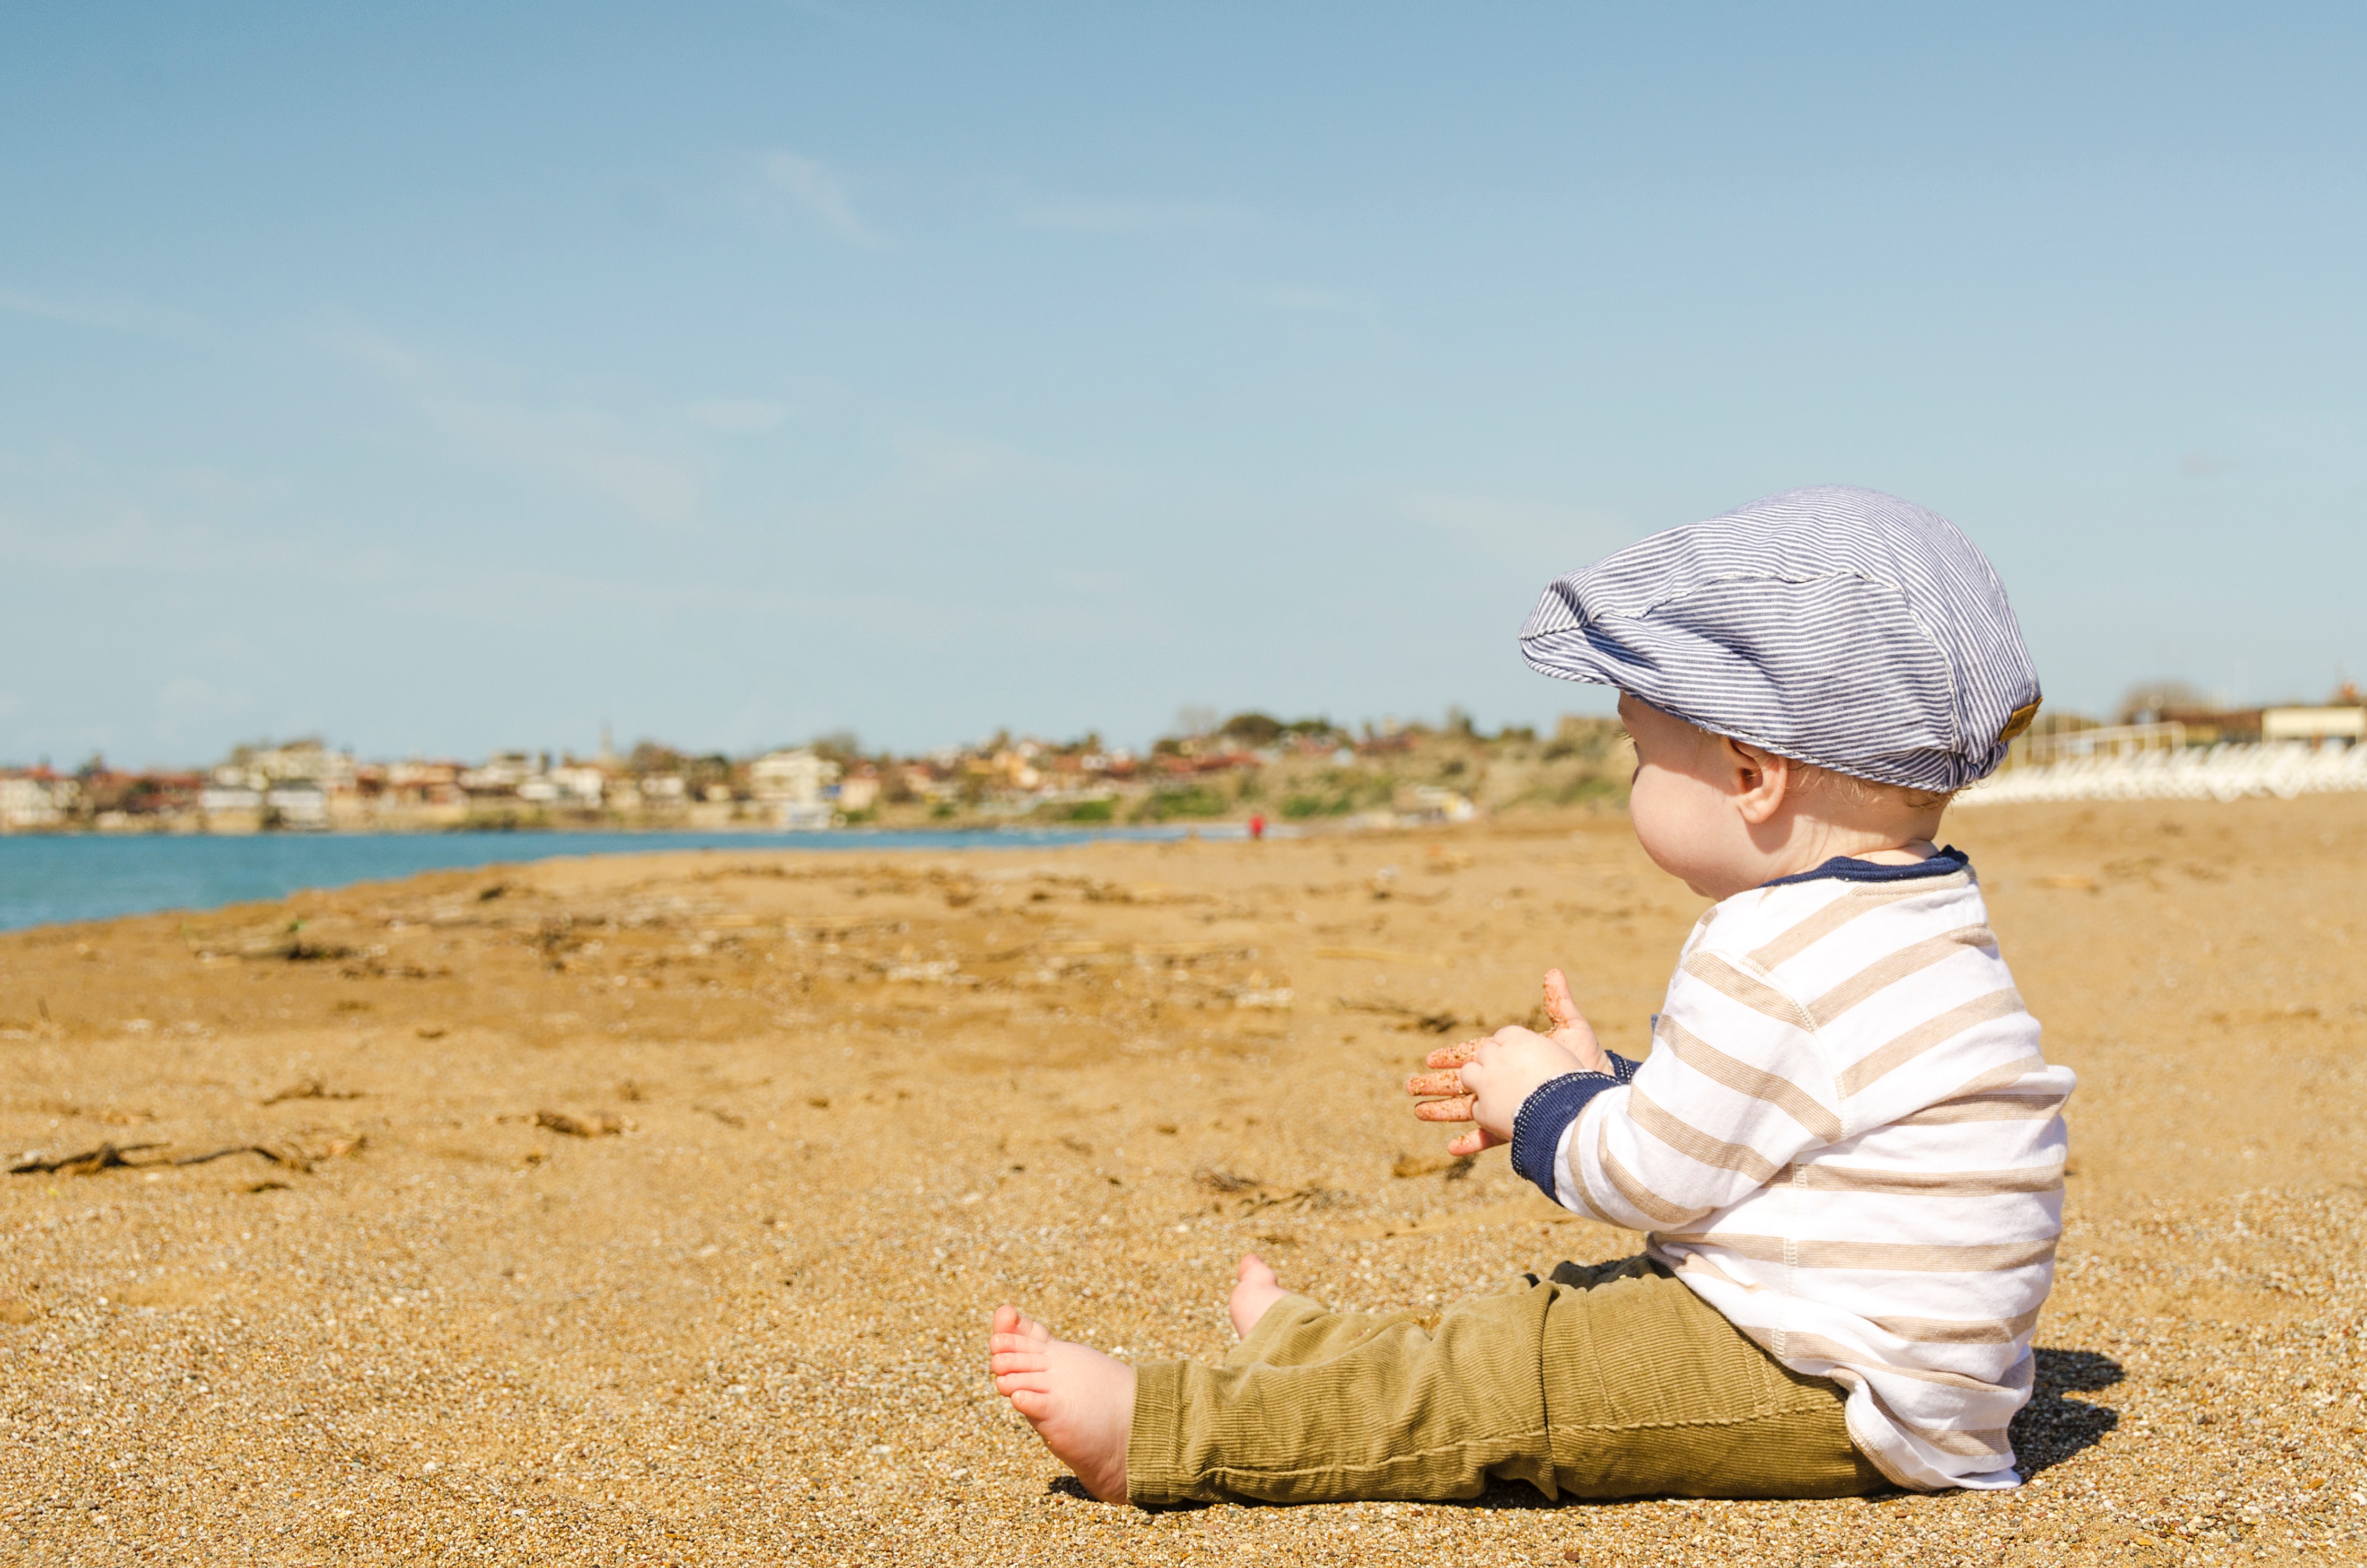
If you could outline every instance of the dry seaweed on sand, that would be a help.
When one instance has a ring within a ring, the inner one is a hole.
[[[308,1075],[264,1098],[259,1103],[266,1108],[294,1101],[317,1100],[351,1100],[363,1097],[361,1091],[331,1089],[324,1079],[315,1075]]]
[[[47,1174],[92,1175],[106,1169],[131,1167],[136,1164],[126,1157],[131,1153],[165,1147],[164,1143],[152,1142],[119,1145],[108,1142],[93,1149],[72,1154],[47,1158],[36,1155],[9,1167],[9,1175]]]
[[[623,1123],[618,1118],[604,1113],[591,1113],[581,1116],[542,1108],[535,1113],[533,1119],[535,1126],[570,1137],[589,1138],[616,1135],[623,1131]]]
[[[306,1173],[311,1169],[311,1158],[292,1147],[273,1148],[260,1143],[237,1144],[191,1155],[135,1161],[127,1157],[132,1153],[168,1147],[166,1143],[153,1142],[119,1145],[110,1142],[74,1154],[46,1158],[36,1156],[9,1167],[9,1175],[58,1174],[86,1176],[110,1169],[142,1169],[158,1166],[185,1167],[200,1165],[234,1155],[252,1154],[287,1169]],[[334,1153],[344,1153],[354,1144],[350,1142],[334,1148]]]

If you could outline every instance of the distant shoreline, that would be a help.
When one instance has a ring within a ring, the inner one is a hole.
[[[652,825],[551,822],[439,825],[261,829],[227,832],[184,828],[101,828],[83,824],[0,831],[0,845],[15,841],[200,841],[232,843],[396,839],[435,840],[575,836],[750,839],[844,840],[998,836],[1023,840],[1056,835],[1064,840],[1094,838],[1145,839],[1184,838],[1192,835],[1222,838],[1247,836],[1249,822],[1244,818],[1155,823],[955,822],[929,824],[853,824],[792,829],[755,822],[709,825]],[[1303,824],[1270,824],[1264,830],[1269,836],[1293,836],[1307,831]]]
[[[76,924],[176,910],[190,912],[440,870],[470,870],[578,857],[724,851],[877,852],[1053,849],[1109,842],[1151,843],[1247,838],[1243,824],[971,826],[937,828],[737,829],[653,830],[538,828],[471,832],[302,831],[230,835],[54,831],[0,835],[0,931]]]

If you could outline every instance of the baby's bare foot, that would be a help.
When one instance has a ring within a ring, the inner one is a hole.
[[[1287,1293],[1279,1284],[1274,1271],[1255,1254],[1245,1254],[1239,1262],[1237,1272],[1238,1282],[1229,1301],[1229,1315],[1239,1335],[1245,1339],[1273,1303]]]
[[[991,1363],[997,1388],[1029,1422],[1054,1455],[1067,1465],[1089,1493],[1105,1502],[1123,1503],[1127,1497],[1126,1460],[1137,1378],[1131,1366],[1082,1345],[1055,1338],[1048,1330],[1006,1304],[995,1312],[990,1341]]]

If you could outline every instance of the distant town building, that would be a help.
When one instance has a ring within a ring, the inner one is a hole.
[[[2260,733],[2262,741],[2315,740],[2339,738],[2354,742],[2367,738],[2367,708],[2352,706],[2270,708],[2260,713]]]
[[[866,764],[842,779],[838,789],[837,802],[840,810],[850,814],[870,810],[877,801],[883,787],[883,780],[877,766]]]
[[[356,787],[357,766],[353,753],[330,749],[316,739],[303,739],[281,745],[235,748],[228,761],[212,770],[212,778],[218,786],[264,791],[282,783],[307,783],[329,793],[348,793]]]
[[[75,779],[54,775],[44,769],[0,776],[0,832],[35,831],[62,824],[79,800],[79,785]]]
[[[455,761],[425,761],[414,759],[386,765],[379,778],[379,790],[385,798],[402,805],[459,804],[466,799],[459,781],[465,767]]]
[[[824,792],[840,778],[840,766],[808,747],[771,752],[749,766],[750,793],[769,810],[783,828],[828,827],[832,820],[833,805]]]
[[[606,781],[606,775],[599,767],[588,765],[570,765],[550,770],[547,776],[567,803],[595,810],[601,803]]]
[[[263,805],[279,825],[288,828],[311,830],[324,829],[330,824],[329,795],[316,781],[301,780],[277,786],[263,793]]]
[[[471,794],[517,794],[521,787],[539,772],[532,758],[524,752],[496,753],[480,767],[462,770],[457,778],[459,787]]]

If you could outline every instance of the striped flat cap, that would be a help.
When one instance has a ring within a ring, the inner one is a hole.
[[[1521,632],[1522,652],[1532,668],[1559,678],[1610,685],[1698,726],[1795,759],[1873,781],[1937,791],[1955,790],[1988,775],[2036,712],[2041,689],[2001,583],[1985,555],[1942,516],[1886,494],[1849,486],[1815,486],[1767,496],[1720,517],[1656,534],[1550,585]]]

